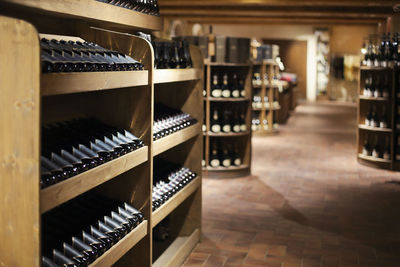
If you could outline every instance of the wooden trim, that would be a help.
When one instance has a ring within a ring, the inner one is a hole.
[[[201,79],[201,74],[202,76],[203,71],[199,69],[195,69],[191,68],[193,69],[160,69],[154,70],[154,84],[167,83],[184,81],[197,80]]]
[[[390,99],[389,98],[377,97],[369,97],[361,95],[359,95],[359,99],[362,100],[380,101],[390,101]]]
[[[361,124],[359,124],[358,127],[360,129],[373,131],[386,132],[390,132],[388,133],[392,132],[392,129],[390,128],[384,128],[376,127],[368,126]]]
[[[246,132],[232,133],[220,133],[206,132],[205,134],[211,137],[229,137],[242,136],[246,136],[250,134],[250,131],[244,131]]]
[[[237,98],[227,97],[229,98],[221,97],[209,97],[204,99],[206,102],[207,100],[213,102],[237,102],[250,101],[250,98],[242,98],[244,97]]]
[[[370,156],[366,156],[360,153],[358,154],[358,158],[374,162],[388,163],[389,165],[391,162],[391,160],[381,159],[383,158],[378,158]]]
[[[104,164],[61,182],[41,190],[40,195],[40,209],[41,213],[48,211],[57,206],[91,189],[105,182],[114,178],[120,174],[129,170],[147,161],[148,159],[148,147],[146,146]]]
[[[175,240],[168,248],[153,264],[154,267],[168,267],[181,266],[190,253],[196,245],[200,240],[200,230],[196,228],[190,236],[178,236]]]
[[[90,72],[68,73],[57,73],[41,74],[41,92],[42,96],[65,94],[86,92],[128,87],[141,86],[148,85],[148,70],[142,71],[126,71],[104,72]]]
[[[243,167],[230,168],[226,168],[226,170],[222,170],[221,168],[213,168],[207,167],[207,177],[210,178],[237,178],[246,176],[250,175],[250,166],[246,165],[243,165]]]
[[[180,144],[185,142],[190,139],[198,135],[201,131],[202,126],[200,122],[196,123],[196,124],[179,131],[176,132],[163,138],[157,140],[153,142],[153,154],[151,155],[155,156],[164,152]]]
[[[153,229],[162,219],[163,219],[167,216],[174,210],[185,200],[198,189],[201,185],[201,177],[197,177],[194,179],[182,189],[161,206],[153,212],[152,217],[151,225]]]

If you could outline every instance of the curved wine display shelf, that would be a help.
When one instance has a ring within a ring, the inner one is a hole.
[[[361,124],[358,125],[359,129],[374,131],[385,132],[390,132],[388,133],[392,132],[392,129],[390,128],[384,128],[376,127],[368,126]]]
[[[246,176],[250,174],[250,166],[245,164],[244,164],[240,166],[220,167],[215,168],[211,167],[206,168],[208,172],[209,174],[210,172],[213,177],[222,178],[233,178]]]
[[[207,132],[206,135],[214,137],[230,137],[241,136],[245,136],[250,134],[250,131],[243,131],[245,132],[233,133],[234,132],[230,133],[222,133],[224,132],[219,133]]]
[[[96,259],[93,263],[88,266],[90,267],[96,267],[111,266],[114,264],[125,254],[140,241],[148,234],[148,222],[149,221],[145,220],[123,238],[120,240],[100,257]]]
[[[204,99],[207,100],[211,102],[237,102],[250,101],[250,99],[248,98],[242,98],[244,97],[239,98],[235,98],[229,97],[230,98],[220,97],[219,98],[213,97],[209,97]]]
[[[382,97],[371,97],[360,95],[359,98],[360,100],[364,100],[379,101],[391,101],[391,99]]]

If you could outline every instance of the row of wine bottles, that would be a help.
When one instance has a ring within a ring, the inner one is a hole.
[[[180,69],[191,68],[193,65],[190,53],[189,44],[186,40],[182,40],[180,41],[175,41],[171,42],[163,41],[165,42],[157,41],[153,41],[152,44],[154,51],[154,65],[156,69]]]
[[[81,118],[47,125],[42,128],[42,145],[41,168],[41,187],[43,188],[64,180],[126,154],[139,148],[145,145],[143,141],[124,129],[120,129],[110,126],[91,118]]]
[[[239,148],[237,142],[230,142],[226,140],[222,141],[218,139],[210,139],[211,144],[210,145],[209,161],[208,163],[209,167],[215,168],[222,167],[240,166],[243,161],[239,152]],[[206,167],[205,159],[203,154],[203,159],[202,163],[203,167]]]
[[[262,86],[262,81],[261,74],[259,72],[255,72],[253,73],[252,82],[252,86],[256,88]],[[269,85],[269,79],[268,74],[264,74],[264,83],[266,86]],[[274,76],[273,79],[273,84],[275,84],[278,79],[277,76]]]
[[[159,15],[159,11],[158,0],[96,0],[98,1],[110,4],[129,9],[151,15],[155,15],[157,16]]]
[[[211,87],[211,92],[210,90],[211,97],[215,97],[217,98],[221,97],[230,98],[228,97],[237,98],[244,97],[246,96],[244,76],[243,78],[240,74],[234,73],[230,73],[224,72],[223,74],[219,72],[215,72],[212,76]],[[203,92],[204,96],[206,96],[205,90]]]
[[[370,104],[369,107],[368,111],[365,117],[365,125],[367,126],[383,128],[388,128],[389,122],[386,110],[386,106],[384,105],[383,105],[380,113],[377,112],[377,106],[374,104]]]
[[[269,102],[269,98],[268,96],[264,96],[264,105],[263,105],[262,101],[262,97],[258,95],[254,95],[253,98],[252,107],[255,108],[262,108],[263,106],[266,108],[270,108],[271,106],[271,104]],[[279,106],[279,102],[277,101],[273,101],[272,106],[274,108],[280,107]]]
[[[63,72],[85,72],[108,71],[124,71],[143,70],[143,64],[135,60],[129,56],[118,52],[106,49],[94,43],[75,41],[58,40],[42,38],[40,42],[41,50],[42,73]]]
[[[121,202],[91,193],[87,193],[78,197],[47,213],[42,216],[42,262],[44,267],[57,267],[61,266],[76,267],[87,266],[107,251],[121,239],[128,234],[143,221],[144,217],[142,213],[127,203]]]
[[[242,112],[239,108],[233,109],[227,109],[222,105],[213,105],[211,110],[210,127],[210,131],[214,133],[233,133],[246,132],[247,128],[245,120],[245,112]],[[206,131],[205,125],[205,121],[204,123],[203,130]]]
[[[389,160],[391,157],[389,136],[385,136],[384,143],[381,143],[381,140],[379,140],[379,136],[377,134],[373,135],[372,134],[370,135],[365,135],[364,140],[364,144],[362,150],[362,154],[366,156],[371,156],[376,158],[380,158]]]
[[[161,103],[155,103],[154,114],[153,139],[153,140],[157,140],[178,131],[197,123],[197,120],[190,115],[179,110],[171,108]]]
[[[389,98],[390,96],[391,86],[389,77],[389,73],[383,72],[384,73],[381,72],[377,74],[368,73],[368,74],[365,78],[364,86],[362,94],[363,95],[367,97],[378,97]]]
[[[152,203],[152,207],[153,211],[157,209],[170,198],[177,193],[193,180],[197,175],[189,169],[159,158],[154,160],[153,176]]]
[[[268,130],[269,128],[267,117],[267,115],[269,111],[267,111],[266,116],[262,120],[259,112],[253,112],[252,115],[252,131],[264,130]],[[275,125],[275,122],[274,123]]]
[[[396,65],[400,65],[399,47],[398,44],[399,34],[395,33],[392,39],[391,38],[390,32],[386,33],[388,34],[383,34],[381,40],[380,44],[376,43],[371,39],[369,41],[365,50],[364,60],[363,58],[362,64],[367,66],[384,67],[392,67]]]

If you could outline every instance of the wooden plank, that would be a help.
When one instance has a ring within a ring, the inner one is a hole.
[[[197,80],[201,79],[202,71],[202,70],[196,68],[192,68],[190,69],[160,69],[154,70],[154,83],[156,84],[163,83],[167,83],[184,81]]]
[[[361,95],[359,95],[359,99],[365,100],[378,101],[390,101],[390,99],[389,98],[379,97],[369,97]]]
[[[0,221],[0,266],[26,267],[40,267],[40,239],[39,182],[40,172],[39,167],[40,127],[40,83],[39,79],[40,71],[40,64],[38,34],[32,25],[20,20],[0,16],[0,66],[0,86],[1,90],[0,105],[0,187],[1,196],[0,207],[1,212]]]
[[[223,97],[209,97],[204,100],[208,100],[212,102],[238,102],[249,101],[250,99],[251,98],[245,97],[234,98],[230,97],[227,98]]]
[[[376,127],[368,126],[361,124],[360,125],[359,123],[358,128],[366,130],[374,131],[387,132],[392,132],[392,129],[390,128],[384,128]]]
[[[219,133],[208,132],[204,133],[209,136],[216,137],[230,137],[241,136],[245,136],[250,134],[250,131],[244,131],[246,132],[232,133],[221,133],[223,132]]]
[[[153,142],[153,154],[151,155],[155,156],[182,143],[183,143],[201,133],[201,123],[196,123],[196,124],[179,131],[160,139]]]
[[[126,253],[141,240],[147,235],[148,231],[148,222],[149,221],[145,220],[141,223],[127,235],[108,250],[104,254],[91,264],[90,263],[89,267],[94,267],[111,266],[115,263]]]
[[[247,176],[251,174],[249,165],[247,168],[239,169],[230,169],[222,171],[218,170],[214,170],[210,168],[207,169],[207,175],[204,175],[208,178],[236,178],[243,177]]]
[[[146,146],[130,153],[82,173],[76,176],[41,190],[40,195],[40,211],[43,213],[77,196],[109,180],[114,178],[118,175],[127,171],[147,161],[148,157],[148,147]]]
[[[149,15],[98,1],[90,0],[80,0],[82,1],[70,0],[3,0],[4,3],[16,5],[18,7],[23,7],[30,8],[30,11],[53,16],[60,18],[83,19],[87,21],[93,21],[104,26],[111,25],[115,27],[119,27],[130,28],[138,30],[162,30],[162,22],[161,17]]]
[[[190,236],[181,236],[177,237],[174,241],[162,255],[153,263],[153,267],[173,267],[182,265],[184,261],[200,240],[200,233],[199,229],[195,229]]]
[[[391,160],[384,159],[380,158],[373,157],[371,156],[367,156],[360,153],[358,155],[359,158],[370,161],[374,162],[391,163]]]
[[[151,222],[152,228],[156,226],[157,224],[174,210],[185,200],[194,192],[201,186],[201,177],[197,177],[194,179],[181,190],[172,197],[160,207],[156,210],[153,213]]]
[[[85,92],[106,90],[111,89],[148,85],[148,70],[143,71],[126,71],[104,72],[76,72],[70,73],[50,73],[41,75],[41,92],[42,96],[65,94]]]

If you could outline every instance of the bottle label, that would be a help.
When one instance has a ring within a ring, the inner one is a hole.
[[[246,96],[246,91],[244,90],[241,91],[241,96],[244,97]]]
[[[376,89],[373,93],[374,98],[375,97],[379,97],[379,91],[377,90]]]
[[[225,97],[230,97],[230,90],[227,89],[222,91],[222,96]]]
[[[373,127],[378,127],[378,122],[374,120],[372,120],[371,125]]]
[[[240,126],[240,130],[244,132],[248,129],[247,128],[246,124],[243,124]]]
[[[383,158],[387,160],[391,159],[390,158],[390,153],[386,152],[383,154]]]
[[[203,124],[202,127],[202,131],[205,132],[206,132],[207,129],[205,124]]]
[[[369,119],[365,119],[365,124],[366,126],[370,126],[370,120]]]
[[[219,133],[221,130],[221,129],[220,125],[216,124],[214,124],[213,126],[212,124],[211,131],[215,133]]]
[[[234,125],[233,127],[233,131],[237,133],[240,132],[240,125]]]
[[[227,132],[225,133],[231,132],[231,126],[229,125],[224,125],[223,128],[223,132]]]
[[[213,97],[221,97],[222,93],[221,89],[213,89],[211,93]]]
[[[202,163],[202,167],[205,167],[206,163],[205,165],[205,160],[203,158]]]
[[[396,124],[396,128],[399,129],[400,129],[400,124]]]
[[[374,157],[378,158],[379,156],[379,155],[378,151],[374,149],[372,152],[372,157]]]
[[[251,128],[252,128],[253,131],[256,131],[258,127],[256,127],[258,126],[253,124]]]
[[[236,158],[234,161],[234,165],[239,166],[241,165],[241,159],[240,158]]]
[[[382,96],[385,98],[388,98],[389,96],[389,94],[387,90],[385,90],[384,89],[383,94]],[[398,97],[400,94],[400,93],[398,93]]]
[[[206,94],[206,90],[203,90],[203,95],[205,98]]]
[[[400,154],[397,154],[396,156],[396,160],[400,160]]]
[[[387,123],[385,121],[381,121],[379,127],[382,128],[387,128]]]
[[[224,159],[222,163],[224,167],[230,167],[231,165],[231,160],[229,159],[225,159],[225,161]]]
[[[217,167],[220,166],[220,161],[218,159],[214,159],[210,161],[210,165],[213,167]]]
[[[368,149],[363,148],[362,154],[368,156],[370,156],[370,151],[366,150]]]
[[[232,96],[236,98],[237,98],[241,95],[240,94],[239,90],[233,90],[232,92]]]

